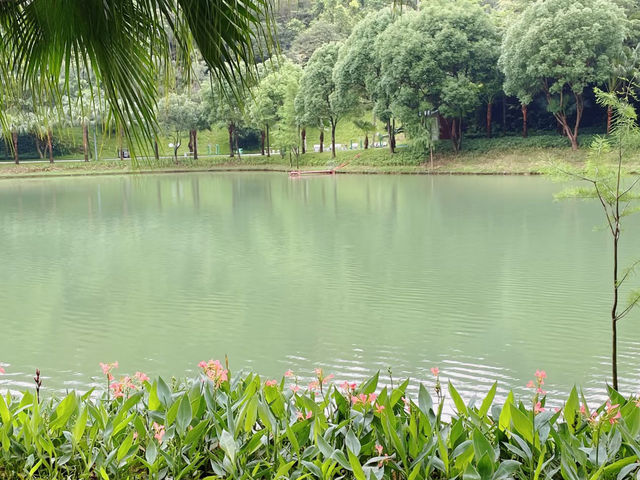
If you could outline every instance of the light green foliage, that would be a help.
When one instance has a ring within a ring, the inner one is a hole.
[[[451,118],[453,123],[452,132],[454,148],[459,150],[461,143],[461,123],[480,103],[481,88],[488,77],[487,66],[495,63],[497,55],[498,34],[485,9],[472,0],[458,0],[454,2],[428,2],[420,12],[408,12],[383,32],[376,40],[376,54],[381,60],[381,86],[391,100],[391,110],[407,128],[419,122],[418,111],[437,108],[442,116]]]
[[[366,102],[377,102],[385,92],[380,89],[380,61],[374,49],[376,38],[396,19],[390,8],[370,14],[355,26],[351,34],[340,49],[338,59],[334,68],[333,77],[336,87],[337,95],[342,98],[351,96]]]
[[[187,132],[194,130],[200,130],[209,127],[209,121],[206,103],[201,100],[200,92],[193,92],[180,94],[170,93],[167,98],[162,101],[159,106],[158,116],[159,122],[164,131],[171,136],[174,147],[174,156],[176,156],[179,148],[182,143],[182,136]]]
[[[300,119],[296,111],[295,100],[299,91],[300,79],[302,75],[302,69],[292,64],[285,64],[278,72],[278,83],[281,94],[281,100],[278,105],[277,116],[277,123],[274,130],[273,141],[274,145],[279,149],[281,155],[286,155],[287,152],[294,154],[297,162],[299,155],[299,139]]]
[[[613,61],[620,56],[623,42],[627,33],[627,24],[623,11],[609,0],[548,0],[531,4],[516,20],[508,30],[504,39],[499,64],[505,75],[505,92],[518,96],[521,102],[527,104],[537,92],[544,92],[547,97],[549,109],[563,127],[575,150],[578,146],[577,139],[583,107],[583,91],[588,85],[604,83],[610,75]],[[576,113],[572,127],[567,117],[572,108]]]
[[[601,205],[612,240],[613,254],[613,303],[611,311],[611,320],[613,344],[612,359],[612,376],[614,388],[618,386],[617,369],[617,322],[625,317],[640,300],[640,291],[630,293],[629,303],[619,310],[619,299],[620,289],[640,262],[636,262],[632,267],[623,272],[619,272],[619,242],[622,231],[622,219],[628,215],[640,211],[638,204],[640,197],[639,176],[630,176],[623,163],[629,159],[629,151],[640,143],[640,130],[637,123],[637,114],[628,96],[622,99],[618,98],[615,93],[606,92],[596,89],[596,97],[599,104],[613,111],[614,119],[611,135],[607,137],[595,137],[583,170],[569,167],[559,167],[560,171],[569,178],[582,180],[587,186],[564,191],[559,197],[564,198],[573,198],[596,199]],[[615,155],[616,162],[612,164],[605,160],[611,155]]]
[[[511,391],[504,401],[496,401],[497,384],[492,385],[477,401],[468,401],[449,383],[451,417],[443,419],[444,399],[431,397],[433,382],[412,384],[407,380],[391,388],[380,385],[378,373],[360,384],[334,385],[321,370],[317,375],[315,392],[298,385],[298,378],[265,381],[253,372],[228,378],[226,369],[169,385],[161,379],[132,378],[114,381],[119,398],[93,392],[83,395],[73,392],[61,399],[49,399],[40,404],[33,393],[25,390],[20,397],[0,396],[0,478],[141,480],[146,479],[250,479],[263,480],[316,478],[326,480],[382,480],[471,479],[504,480],[516,478],[539,479],[562,479],[630,478],[638,472],[640,413],[634,397],[624,398],[614,390],[608,390],[610,404],[588,406],[574,387],[563,408],[556,411],[545,406],[545,397],[516,399]]]
[[[301,65],[306,65],[313,54],[318,48],[331,42],[339,41],[345,38],[345,34],[338,31],[334,25],[321,19],[312,23],[309,28],[300,32],[292,44],[287,56],[295,62]]]
[[[340,44],[336,43],[330,43],[316,50],[309,61],[301,77],[298,96],[296,100],[298,111],[303,119],[303,123],[309,125],[330,125],[332,133],[332,152],[335,157],[335,128],[338,122],[352,107],[351,99],[338,96],[336,92],[336,87],[333,77],[333,68],[337,61]]]

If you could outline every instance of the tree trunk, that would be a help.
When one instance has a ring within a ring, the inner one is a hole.
[[[160,160],[159,159],[159,148],[157,140],[158,139],[154,140],[154,156],[156,161]]]
[[[528,134],[527,116],[528,112],[528,108],[527,104],[522,103],[521,105],[522,115],[523,115],[522,120],[522,134],[523,138],[527,138]]]
[[[194,130],[191,130],[192,143],[193,159],[196,160],[198,159],[198,152],[197,137],[197,133],[198,133],[197,129],[192,129]]]
[[[239,136],[236,128],[235,130],[234,128],[235,149],[238,155],[239,160],[241,160],[241,156],[239,148]]]
[[[119,155],[120,161],[124,161],[123,141],[123,133],[121,128],[119,131],[118,139],[119,147]]]
[[[41,140],[40,139],[39,135],[36,134],[35,137],[35,143],[36,149],[40,159],[42,159],[44,158],[44,154],[42,150]]]
[[[52,133],[50,129],[48,129],[47,132],[47,145],[49,152],[49,159],[50,163],[54,163],[53,153],[52,148]]]
[[[395,153],[395,143],[393,139],[394,137],[394,133],[392,127],[391,121],[389,118],[386,123],[387,130],[389,139],[388,146],[389,144],[390,153]]]
[[[369,142],[368,135],[369,134],[365,134],[364,147],[365,150],[368,149]]]
[[[614,235],[614,263],[613,267],[614,293],[614,298],[611,312],[612,326],[612,372],[613,388],[618,391],[617,364],[617,314],[618,292],[619,285],[618,280],[618,250],[619,228],[616,221],[616,229]]]
[[[261,137],[261,155],[264,156],[265,154],[265,131],[264,129],[260,131]]]
[[[335,138],[335,134],[336,124],[333,120],[331,123],[331,132],[332,152],[332,158],[336,158]]]
[[[88,127],[87,122],[83,121],[82,129],[83,133],[83,143],[84,161],[87,162],[89,161],[89,153],[88,132]]]
[[[270,157],[270,131],[269,126],[270,125],[266,124],[266,132],[267,150],[267,157]]]
[[[506,99],[507,101],[506,96],[503,96],[502,101],[502,134],[506,136]]]
[[[610,134],[611,130],[613,111],[611,106],[610,106],[608,107],[607,108],[607,114],[606,133],[607,135]]]
[[[12,134],[13,148],[14,160],[15,164],[19,164],[18,143],[18,135],[17,131],[13,131]]]
[[[302,154],[305,154],[306,152],[306,128],[302,128],[301,131],[301,148]]]
[[[229,155],[232,159],[234,156],[234,147],[233,143],[234,137],[234,127],[232,123],[231,122],[228,126],[229,145],[230,151],[230,155]]]
[[[395,125],[395,117],[392,121],[391,126],[391,134],[390,141],[392,148],[392,152],[395,153],[396,147],[396,139],[395,134],[396,130]]]
[[[491,138],[492,136],[492,110],[493,104],[490,100],[487,105],[486,120],[486,134],[487,138]]]
[[[320,153],[323,153],[324,149],[324,144],[323,146],[324,138],[324,130],[321,130],[320,135]]]
[[[451,126],[451,138],[454,151],[457,154],[460,150],[461,146],[462,134],[462,123],[461,119],[453,118]]]

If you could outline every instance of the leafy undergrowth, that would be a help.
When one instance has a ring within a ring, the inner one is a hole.
[[[115,380],[112,373],[117,364],[101,365],[110,385],[106,392],[71,393],[63,398],[38,402],[36,394],[26,391],[19,396],[0,397],[0,476],[7,478],[88,479],[207,479],[222,478],[245,479],[422,479],[560,479],[635,478],[640,466],[640,409],[635,398],[626,399],[611,389],[609,403],[590,408],[574,388],[561,409],[545,409],[544,372],[536,372],[529,398],[517,400],[511,392],[502,404],[495,402],[495,383],[482,401],[465,403],[452,385],[442,388],[438,371],[435,367],[435,399],[421,383],[415,396],[407,394],[408,380],[392,388],[379,388],[377,375],[360,384],[336,384],[318,368],[315,380],[304,386],[290,370],[281,380],[264,380],[252,373],[229,377],[228,368],[216,361],[202,362],[200,377],[168,386],[161,378],[151,382],[143,373]],[[442,413],[444,404],[455,406],[453,414],[445,419]]]

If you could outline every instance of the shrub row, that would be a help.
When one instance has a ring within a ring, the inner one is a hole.
[[[637,398],[625,398],[609,388],[610,401],[596,407],[590,406],[574,387],[561,409],[545,408],[544,372],[537,372],[528,398],[516,399],[512,392],[498,405],[495,383],[482,400],[465,402],[452,385],[441,386],[437,368],[429,387],[418,383],[415,395],[408,395],[409,379],[391,388],[378,386],[378,374],[360,384],[335,383],[318,368],[315,380],[305,385],[289,370],[281,380],[265,380],[252,373],[230,377],[227,367],[216,361],[202,362],[200,377],[169,385],[160,378],[151,382],[143,373],[117,380],[113,377],[115,364],[102,366],[110,387],[103,392],[71,393],[60,399],[38,400],[39,393],[0,396],[0,478],[88,479],[208,479],[221,478],[244,479],[411,479],[559,479],[636,478],[640,473],[640,411]],[[443,405],[452,407],[452,415],[443,416]]]

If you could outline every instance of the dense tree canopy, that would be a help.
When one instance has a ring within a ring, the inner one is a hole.
[[[391,110],[406,126],[419,123],[418,111],[437,108],[441,115],[451,119],[451,136],[455,150],[460,149],[462,134],[462,121],[479,105],[481,89],[497,60],[499,39],[497,31],[485,10],[476,2],[465,0],[452,2],[431,2],[418,12],[408,12],[384,31],[375,41],[376,53],[381,63],[380,85],[391,99]]]
[[[570,140],[573,148],[578,149],[578,133],[584,106],[583,92],[587,86],[606,82],[611,73],[613,64],[622,54],[623,43],[628,31],[623,10],[608,0],[548,0],[531,4],[514,22],[505,35],[500,63],[505,75],[505,92],[518,96],[522,103],[529,103],[533,95],[542,90],[547,100],[549,111],[553,114]],[[569,117],[572,112],[574,119],[572,126]]]

